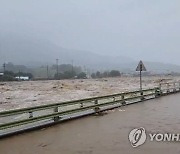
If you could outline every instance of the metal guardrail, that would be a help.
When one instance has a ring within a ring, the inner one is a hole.
[[[138,102],[158,97],[162,95],[165,95],[173,93],[178,92],[180,91],[180,83],[162,83],[157,87],[150,89],[146,89],[141,91],[137,91],[127,92],[116,94],[104,96],[90,98],[58,103],[38,106],[26,108],[12,110],[1,112],[0,113],[0,135],[11,133],[16,131],[30,128],[35,127],[40,125],[44,125],[48,123],[55,123],[60,122],[71,117],[77,117],[80,115],[99,113],[105,110],[107,110],[111,108],[118,107]]]

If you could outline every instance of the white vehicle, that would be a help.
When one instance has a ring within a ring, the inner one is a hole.
[[[29,77],[28,76],[21,76],[17,77],[14,77],[19,80],[25,80],[23,81],[27,80],[25,81],[29,80]]]

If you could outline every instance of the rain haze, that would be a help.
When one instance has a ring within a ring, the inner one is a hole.
[[[180,136],[179,132],[180,124],[180,59],[180,0],[0,0],[0,154],[108,154],[145,154],[159,153],[168,154],[180,154]]]
[[[74,58],[76,63],[86,65],[86,63],[80,63],[81,60],[76,59],[76,52],[81,54],[85,53],[84,58],[88,54],[99,54],[95,57],[102,55],[104,58],[109,56],[113,59],[109,62],[109,66],[115,57],[120,62],[126,63],[140,60],[141,59],[150,62],[159,62],[180,65],[179,59],[180,53],[179,51],[180,47],[179,41],[180,37],[180,8],[179,10],[180,0],[153,0],[149,1],[143,0],[59,0],[55,0],[51,1],[47,0],[31,0],[27,1],[21,0],[0,0],[0,51],[1,55],[0,57],[1,63],[5,61],[19,63],[23,63],[23,59],[27,63],[41,61],[42,63],[53,62],[55,57],[60,58],[62,63],[70,61]],[[63,56],[61,53],[62,48],[70,51],[70,57]],[[20,55],[24,58],[22,59]]]

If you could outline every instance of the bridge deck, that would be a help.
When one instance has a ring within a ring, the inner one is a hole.
[[[25,154],[23,153],[30,154],[87,154],[104,154],[137,153],[139,154],[158,153],[160,152],[169,154],[170,153],[180,153],[180,148],[179,143],[164,143],[150,142],[149,140],[143,145],[137,148],[132,148],[129,142],[128,137],[130,131],[134,128],[138,127],[142,127],[146,128],[147,133],[155,133],[159,132],[166,133],[179,133],[180,123],[180,94],[174,94],[172,95],[163,97],[153,100],[143,102],[128,106],[126,106],[110,111],[106,114],[102,116],[91,116],[67,122],[48,128],[0,140],[0,153],[5,154]]]

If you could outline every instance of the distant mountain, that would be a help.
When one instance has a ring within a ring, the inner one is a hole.
[[[73,59],[74,65],[85,66],[90,69],[97,70],[101,70],[118,69],[122,71],[134,71],[136,67],[138,62],[130,58],[121,56],[118,57],[114,56],[100,55],[89,51],[85,51],[70,49],[66,49],[46,40],[38,39],[31,37],[20,36],[15,34],[2,34],[0,37],[0,64],[7,62],[11,62],[15,64],[24,65],[34,67],[32,66],[37,66],[49,64],[49,65],[54,64],[56,59],[58,58],[60,63],[71,63]],[[180,72],[180,66],[176,65],[169,64],[165,64],[154,62],[145,62],[146,67],[149,71],[158,72],[170,72],[172,71],[176,72]]]
[[[56,45],[48,41],[44,40],[40,40],[33,38],[28,38],[22,37],[15,35],[9,36],[11,35],[5,36],[0,35],[0,57],[1,55],[0,61],[1,63],[5,61],[14,63],[19,64],[23,64],[31,66],[40,65],[50,63],[48,64],[53,64],[55,63],[55,59],[59,58],[61,63],[70,63],[74,61],[75,65],[85,65],[92,68],[105,68],[118,67],[120,63],[121,64],[132,62],[133,60],[129,58],[125,57],[117,57],[100,55],[87,51],[83,51],[70,49],[66,49]]]

